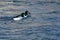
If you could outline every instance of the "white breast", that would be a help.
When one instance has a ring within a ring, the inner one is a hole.
[[[20,20],[24,18],[22,17],[16,17],[18,18],[13,18],[13,20]]]
[[[24,17],[20,17],[22,16],[14,18],[12,19],[14,20],[22,20],[23,18],[27,18],[28,14],[26,17],[24,14]]]
[[[28,17],[24,15],[24,18]]]

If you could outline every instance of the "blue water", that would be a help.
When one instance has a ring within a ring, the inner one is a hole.
[[[14,1],[10,0],[3,0],[5,1],[1,0],[0,1],[0,40],[60,40],[60,1],[58,0],[54,1],[56,0],[12,0]],[[26,11],[27,9],[30,13],[31,11],[31,17],[29,17],[26,19],[24,19],[20,21],[14,21],[11,19],[15,16],[20,14],[21,13]]]

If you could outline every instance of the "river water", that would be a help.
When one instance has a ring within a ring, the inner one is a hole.
[[[60,0],[0,0],[0,40],[60,40]],[[27,9],[31,14],[31,17],[29,17],[23,20],[17,21],[13,21],[11,18],[22,13],[23,11],[24,13]]]

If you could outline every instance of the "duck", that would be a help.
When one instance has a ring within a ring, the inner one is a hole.
[[[21,14],[14,17],[13,16],[13,20],[21,20],[28,17],[30,14],[30,12],[29,11],[25,11],[25,13],[21,13]]]

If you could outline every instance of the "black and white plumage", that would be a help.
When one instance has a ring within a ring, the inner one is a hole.
[[[21,14],[14,17],[13,16],[13,20],[20,20],[24,18],[27,18],[30,14],[30,12],[26,11],[24,12],[26,13],[21,13]]]

